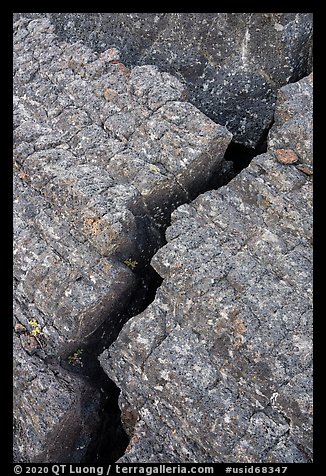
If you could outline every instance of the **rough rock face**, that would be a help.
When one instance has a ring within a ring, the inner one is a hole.
[[[103,368],[121,389],[120,403],[124,425],[132,438],[126,453],[120,462],[310,462],[312,454],[312,171],[303,167],[312,163],[311,115],[312,111],[312,75],[281,90],[277,105],[275,126],[271,129],[268,152],[253,159],[252,163],[226,186],[203,194],[191,203],[179,207],[172,213],[172,223],[166,233],[168,243],[152,258],[152,265],[164,279],[154,301],[144,312],[128,321],[116,342],[99,357]],[[295,164],[283,159],[292,154],[298,156]]]
[[[304,170],[312,170],[313,144],[312,140],[313,130],[312,105],[311,106],[313,90],[312,75],[311,74],[296,84],[290,84],[282,88],[279,92],[274,117],[275,123],[269,134],[269,147],[274,150],[281,149],[285,150],[290,149],[295,153],[298,162],[308,167]]]
[[[308,13],[86,13],[52,13],[48,15],[55,24],[59,36],[69,41],[80,40],[98,51],[114,46],[120,49],[123,62],[130,66],[134,65],[155,64],[161,69],[175,75],[187,85],[191,102],[216,122],[227,126],[234,135],[235,140],[250,146],[256,146],[264,130],[270,125],[273,115],[277,89],[288,82],[298,79],[311,71],[312,29],[312,14]],[[44,14],[30,14],[39,16]]]
[[[109,334],[119,325],[117,315],[128,303],[137,282],[129,262],[146,260],[159,241],[162,222],[178,204],[189,201],[195,190],[221,168],[223,155],[232,137],[225,127],[216,124],[185,100],[185,88],[177,79],[151,66],[140,66],[129,70],[119,59],[119,50],[110,49],[98,54],[79,43],[69,44],[58,39],[48,19],[33,20],[21,18],[14,23],[14,298],[14,371],[15,461],[77,462],[82,460],[97,422],[95,415],[100,393],[87,381],[71,373],[74,366],[82,364],[81,351],[88,338],[106,321]]]

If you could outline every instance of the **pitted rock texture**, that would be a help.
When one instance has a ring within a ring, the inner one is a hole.
[[[30,355],[30,352],[35,352],[37,344],[34,338],[22,334],[19,339],[15,333],[13,343],[14,363],[13,367],[14,377],[14,397],[13,401],[14,413],[14,438],[13,457],[15,462],[54,462],[63,461],[78,462],[83,459],[89,441],[99,421],[98,407],[100,402],[100,392],[83,380],[79,380],[59,366],[57,354],[52,357],[50,350],[46,351],[47,356],[41,359],[39,354]],[[35,307],[28,303],[25,309],[21,302],[14,301],[14,316],[15,322],[25,322],[33,316],[41,320],[43,316]],[[43,334],[47,335],[46,329]]]
[[[222,167],[223,156],[232,136],[224,127],[214,123],[191,104],[184,101],[185,88],[177,79],[153,66],[140,66],[129,70],[119,59],[119,51],[113,48],[98,54],[80,43],[68,44],[57,37],[49,20],[19,18],[14,25],[14,294],[15,300],[14,327],[15,456],[16,462],[78,462],[82,459],[97,421],[93,416],[100,396],[87,382],[72,375],[60,366],[61,360],[84,345],[88,337],[105,321],[111,322],[112,333],[119,324],[117,315],[128,303],[136,285],[136,276],[124,261],[130,259],[145,261],[158,245],[162,223],[178,204],[191,200],[194,191]],[[60,440],[64,433],[68,440]]]
[[[277,152],[278,149],[289,149],[297,155],[297,163],[307,166],[307,170],[312,171],[313,144],[312,140],[313,130],[313,112],[311,104],[311,100],[313,92],[313,73],[296,83],[285,86],[279,91],[274,117],[275,123],[269,134],[269,148]]]
[[[226,186],[204,193],[191,203],[180,206],[172,213],[172,224],[166,231],[167,244],[153,256],[152,265],[164,279],[152,304],[141,314],[132,318],[123,328],[117,341],[99,357],[103,368],[121,389],[120,402],[124,424],[132,438],[125,454],[119,462],[309,462],[312,457],[312,177],[295,164],[291,165],[279,162],[273,150],[275,144],[290,145],[306,163],[312,163],[312,137],[304,127],[312,118],[311,76],[280,90],[276,123],[270,134],[270,147]]]
[[[312,13],[50,13],[48,14],[29,14],[36,16],[48,15],[56,26],[56,30],[61,37],[68,41],[81,41],[97,51],[102,51],[109,47],[115,46],[121,50],[122,59],[128,66],[135,65],[154,64],[178,77],[189,88],[189,99],[197,107],[215,121],[226,126],[234,135],[235,141],[253,147],[260,141],[264,129],[268,128],[272,120],[277,89],[290,81],[295,81],[311,72],[312,64]]]

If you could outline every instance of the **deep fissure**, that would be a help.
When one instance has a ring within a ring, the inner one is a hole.
[[[101,394],[100,404],[96,406],[100,423],[87,442],[87,451],[82,462],[86,464],[107,464],[112,463],[119,459],[125,452],[129,439],[122,426],[118,401],[120,391],[113,381],[108,378],[98,361],[98,355],[115,341],[123,326],[130,318],[144,311],[155,298],[156,292],[163,280],[150,265],[151,257],[166,243],[165,232],[170,223],[170,213],[181,203],[173,206],[167,205],[167,209],[158,222],[154,226],[154,216],[142,215],[143,211],[136,218],[139,223],[139,228],[135,234],[141,246],[136,245],[137,251],[134,256],[125,256],[121,253],[113,258],[119,261],[120,265],[126,258],[138,260],[137,265],[130,270],[137,277],[135,283],[122,304],[118,305],[116,313],[112,311],[105,322],[93,332],[80,344],[76,338],[76,352],[82,351],[79,357],[79,364],[75,364],[68,360],[71,355],[67,353],[61,356],[61,365],[65,370],[90,384],[96,392]],[[267,150],[267,136],[273,122],[262,133],[258,145],[254,148],[245,146],[233,140],[229,145],[225,153],[221,168],[216,170],[205,183],[193,188],[188,194],[188,199],[184,199],[183,203],[191,203],[198,195],[211,190],[215,190],[228,183],[250,164],[253,158]],[[308,66],[304,69],[300,64],[286,83],[293,83],[310,73]],[[80,462],[76,451],[72,456],[71,463]],[[195,104],[199,110],[204,101],[199,94],[199,100]],[[195,89],[201,92],[203,86],[199,85]],[[217,118],[211,117],[215,121],[222,124]],[[214,96],[214,87],[209,93]],[[213,111],[220,111],[214,105]],[[206,109],[206,115],[211,116]],[[131,53],[136,50],[132,47]],[[195,70],[195,83],[197,79]]]
[[[90,444],[83,463],[88,464],[108,464],[117,460],[123,453],[129,441],[121,423],[118,403],[119,389],[105,374],[98,360],[98,355],[116,339],[123,326],[131,317],[140,313],[154,300],[156,290],[163,281],[148,262],[133,271],[137,277],[137,283],[133,292],[121,311],[117,313],[115,324],[110,320],[105,321],[88,339],[87,343],[82,348],[81,365],[70,365],[67,357],[61,360],[62,367],[84,379],[93,387],[101,392],[101,403],[99,409],[101,423]]]
[[[100,423],[89,444],[83,463],[88,464],[109,464],[118,460],[124,453],[129,442],[129,438],[123,428],[120,417],[120,410],[118,405],[119,389],[105,374],[98,360],[98,355],[115,341],[123,326],[130,318],[144,311],[155,298],[156,291],[163,281],[150,264],[150,260],[157,250],[166,244],[165,232],[170,223],[170,216],[155,229],[161,236],[150,236],[150,250],[146,249],[143,259],[136,265],[132,271],[138,279],[134,290],[115,317],[115,323],[108,319],[93,333],[88,338],[86,344],[82,346],[82,355],[80,359],[80,365],[73,365],[68,362],[68,355],[61,362],[62,367],[84,379],[92,386],[101,392],[101,402],[98,410]],[[248,166],[253,158],[266,150],[267,129],[262,135],[262,139],[256,148],[250,148],[231,141],[225,153],[221,169],[216,173],[212,173],[205,185],[200,187],[189,199],[188,204],[202,193],[210,190],[217,189],[226,184]],[[148,239],[149,230],[146,230],[144,240]],[[120,261],[124,253],[119,253]]]

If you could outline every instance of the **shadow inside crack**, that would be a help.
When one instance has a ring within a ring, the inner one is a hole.
[[[132,317],[142,312],[154,300],[157,288],[161,285],[163,280],[147,262],[137,265],[133,271],[137,278],[137,283],[134,291],[121,312],[117,313],[116,320],[113,328],[111,319],[106,320],[98,329],[87,338],[87,342],[74,353],[61,360],[61,366],[70,372],[85,380],[94,388],[94,392],[101,393],[98,415],[99,423],[94,431],[82,462],[84,464],[105,465],[113,463],[123,455],[129,443],[129,438],[123,428],[121,421],[121,414],[118,401],[120,391],[113,381],[107,377],[98,360],[98,355],[111,345],[116,339],[124,324]],[[71,360],[75,354],[75,361]]]
[[[163,280],[150,264],[150,260],[157,250],[166,244],[165,231],[170,224],[171,216],[164,221],[159,232],[160,238],[153,239],[147,222],[141,223],[138,231],[141,239],[144,243],[142,255],[131,270],[137,278],[137,283],[131,295],[124,304],[122,311],[116,313],[113,325],[112,319],[108,319],[94,332],[88,337],[87,342],[82,348],[81,365],[72,365],[65,359],[60,363],[63,367],[85,379],[94,387],[94,391],[101,391],[101,402],[99,406],[99,424],[93,434],[83,461],[84,464],[93,464],[102,465],[114,463],[123,455],[129,443],[129,438],[123,428],[121,421],[121,414],[118,401],[120,391],[113,381],[107,377],[98,360],[98,356],[115,341],[123,326],[128,320],[144,311],[155,298],[156,292]],[[218,169],[213,173],[204,187],[199,188],[191,199],[195,199],[200,194],[225,185],[247,167],[255,156],[266,151],[267,147],[267,136],[271,126],[263,132],[259,144],[256,148],[250,148],[238,143],[231,142]],[[116,257],[123,262],[123,255]]]

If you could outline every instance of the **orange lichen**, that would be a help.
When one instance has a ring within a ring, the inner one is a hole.
[[[85,222],[87,227],[90,228],[91,233],[96,236],[97,235],[100,233],[101,229],[101,219],[97,217],[95,218],[86,218]]]
[[[280,163],[285,164],[287,165],[296,163],[298,161],[298,157],[296,153],[291,149],[278,149],[276,151],[275,150],[276,158]]]

